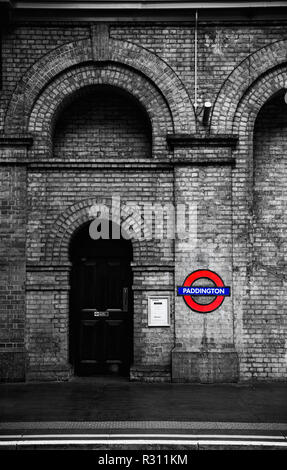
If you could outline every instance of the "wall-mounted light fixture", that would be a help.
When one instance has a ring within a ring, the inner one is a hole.
[[[204,104],[203,111],[203,113],[202,123],[205,127],[208,123],[212,105],[210,101],[206,101]]]

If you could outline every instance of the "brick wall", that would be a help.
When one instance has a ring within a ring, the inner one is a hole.
[[[237,65],[249,55],[272,42],[280,40],[286,36],[285,25],[261,25],[257,26],[245,24],[236,25],[232,24],[213,24],[201,22],[199,16],[198,31],[198,94],[199,106],[206,100],[214,101],[224,81]],[[129,40],[154,52],[166,61],[180,76],[194,100],[194,23],[188,25],[144,25],[136,26],[124,25],[120,26],[116,25],[111,27],[111,35],[116,38]]]
[[[171,171],[158,171],[154,172],[130,169],[104,168],[100,163],[96,169],[53,169],[29,172],[27,184],[29,208],[27,230],[28,292],[27,299],[26,329],[28,356],[28,379],[44,378],[49,370],[49,378],[64,378],[69,372],[67,367],[68,357],[68,315],[69,289],[68,276],[69,268],[58,266],[58,272],[50,269],[47,260],[50,254],[46,249],[51,230],[58,216],[78,202],[92,200],[110,204],[112,196],[120,195],[122,203],[133,202],[140,205],[146,202],[161,202],[172,200],[173,178]],[[143,158],[151,158],[151,138],[149,124],[145,115],[131,99],[113,90],[100,91],[96,88],[74,101],[59,115],[54,134],[54,151],[52,159],[87,162],[99,158],[104,164],[107,159],[118,160],[134,163]],[[136,272],[134,276],[135,304],[134,312],[135,358],[133,378],[147,378],[147,380],[166,380],[170,375],[170,356],[174,341],[173,326],[165,329],[147,328],[147,294],[161,294],[153,290],[155,283],[162,284],[172,299],[173,283],[164,270],[160,281],[156,268],[146,270],[137,266],[141,261],[147,264],[160,263],[170,263],[173,257],[171,240],[150,240],[150,249],[144,260],[138,259],[136,251],[133,253]],[[63,252],[68,253],[68,247],[61,244],[61,260],[54,259],[54,263],[63,264]],[[146,372],[145,367],[149,363],[156,371],[154,376]],[[71,230],[68,222],[63,226],[63,230]],[[87,202],[87,210],[92,207],[92,203]],[[65,263],[70,262],[67,255]],[[63,368],[58,372],[60,364]],[[82,223],[79,219],[77,226]],[[39,264],[42,268],[39,272]]]
[[[220,167],[210,164],[206,166],[195,166],[191,168],[184,166],[177,168],[175,175],[175,196],[177,203],[182,202],[195,209],[196,219],[190,223],[194,224],[192,238],[176,241],[175,252],[175,285],[182,285],[188,274],[199,269],[209,269],[219,274],[224,280],[225,284],[232,287],[232,215],[231,166]],[[191,311],[183,301],[182,297],[177,297],[175,301],[176,307],[175,330],[175,340],[176,348],[173,352],[173,380],[178,381],[204,382],[229,381],[236,380],[238,368],[234,345],[233,316],[232,297],[226,298],[222,306],[214,312],[204,314]],[[206,285],[203,280],[198,285]]]
[[[63,113],[57,123],[54,135],[54,157],[72,160],[77,159],[105,158],[123,159],[128,160],[132,158],[140,159],[151,157],[151,135],[150,122],[138,105],[133,102],[132,97],[125,93],[121,94],[112,87],[101,87],[78,97]]]
[[[25,249],[26,227],[26,170],[9,166],[1,169],[0,176],[0,218],[1,222],[0,229],[0,304],[1,308],[0,315],[0,380],[23,380],[25,376],[25,349],[24,338],[25,316]]]
[[[221,274],[226,285],[231,285],[232,240],[231,235],[231,188],[230,167],[220,169],[210,166],[209,167],[179,168],[176,174],[176,201],[182,200],[197,209],[196,231],[195,236],[190,242],[185,240],[177,242],[176,259],[176,285],[181,285],[189,273],[198,269],[210,269]],[[221,308],[212,313],[205,315],[191,312],[179,296],[176,301],[178,309],[181,313],[176,326],[177,336],[177,344],[181,342],[183,348],[197,350],[208,348],[217,349],[233,347],[232,303],[230,298],[226,298]]]
[[[3,31],[2,67],[3,83],[0,99],[0,129],[8,133],[30,132],[35,142],[28,151],[18,142],[1,144],[0,155],[1,244],[0,251],[1,326],[0,330],[1,380],[23,380],[26,371],[28,378],[67,378],[71,372],[68,361],[69,241],[77,228],[89,219],[89,209],[96,200],[110,201],[112,194],[120,194],[124,201],[145,202],[182,202],[197,205],[197,244],[152,240],[134,245],[135,363],[130,374],[133,379],[170,380],[173,360],[173,380],[211,381],[286,379],[286,322],[284,313],[286,201],[285,188],[286,108],[281,95],[266,104],[258,116],[253,139],[253,123],[260,108],[278,89],[286,87],[286,26],[278,24],[204,24],[199,21],[198,38],[198,90],[199,104],[208,99],[216,105],[211,128],[212,135],[225,132],[239,134],[237,148],[208,143],[208,129],[195,122],[192,104],[194,97],[194,24],[137,23],[117,23],[92,27],[88,24],[18,24]],[[189,311],[181,298],[174,299],[175,287],[181,284],[189,272],[204,267],[218,271],[233,293],[216,312],[204,316]],[[147,324],[147,297],[162,294],[171,296],[171,327],[150,329]],[[183,143],[174,148],[167,145],[166,134],[179,133]],[[196,146],[184,141],[183,134],[196,133],[201,143]],[[240,369],[238,373],[237,351]]]
[[[287,120],[287,105],[284,101],[284,93],[280,92],[263,106],[256,120],[254,134],[254,166],[252,248],[252,260],[250,276],[250,287],[249,300],[243,322],[244,332],[244,362],[242,368],[242,373],[245,377],[260,380],[269,379],[285,379],[287,366],[286,359],[286,334],[287,330],[286,311],[286,273],[286,226],[287,222],[286,203],[286,180]]]
[[[73,41],[75,37],[79,38],[86,38],[89,34],[89,27],[86,26],[74,27],[59,26],[51,25],[45,28],[35,26],[31,28],[31,25],[24,25],[16,27],[8,27],[3,35],[2,50],[2,85],[5,93],[1,94],[0,100],[1,106],[1,121],[3,124],[4,114],[4,110],[7,106],[16,85],[26,71],[38,60],[46,54],[59,46]]]
[[[285,37],[285,27],[280,25],[225,25],[213,25],[199,22],[198,39],[198,66],[199,104],[208,99],[213,102],[225,80],[235,67],[250,54],[267,45]],[[33,25],[19,25],[7,30],[3,38],[2,52],[3,56],[3,86],[5,93],[0,97],[1,121],[3,126],[5,111],[16,84],[28,69],[47,53],[64,44],[90,37],[90,29],[88,25],[72,25],[67,23],[57,26],[47,23],[43,28]],[[114,38],[132,42],[148,49],[164,60],[179,76],[187,88],[193,100],[194,97],[194,25],[168,25],[160,23],[156,25],[143,23],[137,26],[126,24],[110,26],[110,36]]]
[[[27,229],[27,261],[30,268],[27,304],[26,325],[29,364],[31,370],[36,370],[34,377],[38,377],[39,370],[45,363],[49,365],[67,362],[68,312],[68,299],[67,292],[69,288],[66,275],[60,278],[49,275],[46,269],[36,277],[32,274],[39,264],[47,265],[47,254],[45,250],[53,224],[58,215],[70,207],[77,201],[86,201],[90,198],[98,201],[109,200],[113,194],[120,194],[123,202],[133,201],[139,204],[155,200],[170,199],[172,192],[172,174],[157,172],[153,174],[130,171],[126,173],[119,171],[99,171],[91,172],[75,171],[30,173],[28,181],[28,191],[29,209]],[[173,328],[168,328],[164,330],[147,328],[146,295],[150,288],[146,282],[150,278],[150,284],[154,284],[155,274],[144,273],[143,267],[138,279],[135,275],[134,288],[137,289],[135,305],[135,335],[141,338],[135,345],[135,356],[138,364],[148,362],[160,366],[170,363],[170,353],[173,342]],[[152,240],[146,257],[142,260],[134,258],[135,263],[170,263],[173,257],[171,240]],[[163,277],[162,284],[170,295],[173,289],[171,281],[166,285]],[[57,289],[63,290],[63,295],[58,295]],[[67,247],[62,244],[61,255]],[[68,267],[63,267],[64,272],[70,271]],[[157,283],[161,285],[161,281],[157,275]],[[69,230],[68,224],[63,230]],[[57,341],[57,347],[51,346]],[[87,208],[93,207],[91,202]],[[43,341],[39,341],[40,335]]]

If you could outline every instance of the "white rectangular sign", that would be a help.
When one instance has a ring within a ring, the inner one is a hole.
[[[169,301],[169,297],[148,297],[148,326],[156,326],[160,327],[165,326],[170,326],[170,316]]]

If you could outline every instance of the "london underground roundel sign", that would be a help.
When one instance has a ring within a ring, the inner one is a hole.
[[[221,306],[226,296],[230,296],[230,287],[225,286],[223,281],[219,275],[211,270],[202,269],[193,272],[187,276],[182,286],[177,286],[177,295],[182,296],[188,307],[194,311],[201,313],[207,313],[212,312]],[[203,304],[199,303],[193,298],[201,296],[212,296],[213,298],[209,304]],[[213,282],[213,287],[196,285],[194,287],[194,282],[200,279],[206,279]]]

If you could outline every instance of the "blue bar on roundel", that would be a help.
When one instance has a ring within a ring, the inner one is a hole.
[[[178,286],[177,289],[177,295],[192,295],[196,296],[197,295],[201,296],[202,295],[219,295],[230,296],[230,287],[221,287],[193,286],[195,287],[189,286],[191,287]]]

